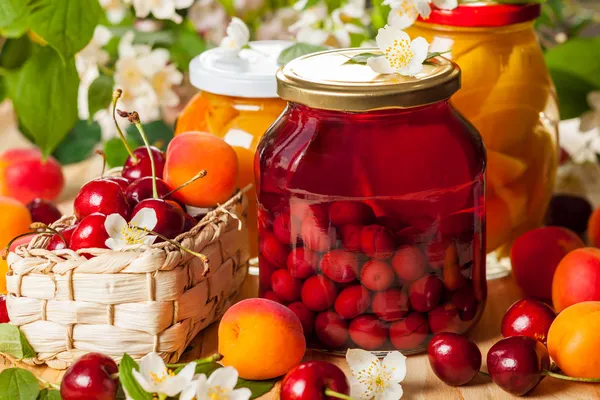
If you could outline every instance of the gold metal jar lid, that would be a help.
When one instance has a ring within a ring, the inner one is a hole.
[[[460,68],[453,62],[441,57],[430,59],[428,63],[423,65],[422,71],[414,77],[407,77],[396,74],[378,74],[366,65],[348,63],[349,58],[362,53],[378,53],[379,49],[369,48],[354,48],[333,50],[310,54],[295,59],[278,70],[277,75],[277,83],[278,95],[286,101],[302,104],[314,108],[344,111],[365,111],[390,108],[406,108],[424,105],[447,99],[460,88]]]

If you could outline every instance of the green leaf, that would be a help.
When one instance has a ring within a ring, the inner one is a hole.
[[[4,79],[1,75],[0,78],[0,102],[2,102],[6,97],[6,87]]]
[[[10,29],[16,26],[21,25],[26,21],[28,14],[27,1],[23,0],[2,0],[0,3],[0,28],[5,29]]]
[[[114,80],[112,77],[105,75],[100,75],[90,85],[88,92],[88,106],[90,119],[92,119],[96,112],[107,108],[111,103],[114,84]]]
[[[139,366],[128,354],[124,354],[119,366],[119,381],[129,396],[134,400],[152,400],[152,394],[149,393],[143,390],[132,374],[133,369],[139,371]]]
[[[73,58],[64,64],[58,55],[51,47],[34,45],[32,54],[22,68],[15,72],[6,75],[6,80],[8,91],[20,121],[33,138],[45,156],[49,155],[63,139],[78,119],[77,102],[79,79]]]
[[[449,53],[452,51],[450,50],[446,50],[448,51],[438,52],[428,52],[427,56],[425,60],[430,60],[428,59],[434,58],[439,56],[443,56],[444,54]]]
[[[30,358],[35,357],[36,353],[20,330],[16,326],[4,323],[6,324],[0,324],[0,353],[8,354],[10,356],[17,359]]]
[[[359,64],[364,65],[366,64],[368,59],[373,57],[377,57],[381,55],[382,54],[370,53],[366,52],[368,53],[361,53],[354,56],[348,59],[344,64]]]
[[[61,400],[62,398],[59,391],[58,390],[44,389],[38,394],[37,400]]]
[[[600,90],[600,37],[595,38],[575,38],[548,50],[545,54],[545,59],[558,93],[561,119],[577,117],[590,108],[586,100],[587,93],[593,90]]]
[[[0,373],[0,400],[29,400],[36,399],[40,390],[39,383],[33,374],[25,369],[15,368],[9,368]]]
[[[162,150],[166,150],[168,145],[174,136],[173,129],[168,126],[161,120],[159,120],[148,123],[142,125],[150,144]],[[133,148],[140,146],[143,143],[140,134],[134,125],[129,125],[126,131],[126,137],[128,142],[135,143],[135,142],[140,143]]]
[[[104,13],[102,8],[97,0],[30,0],[30,14],[29,18],[31,29],[45,40],[61,54],[62,58],[66,61],[87,45],[92,38],[94,30]]]
[[[301,42],[297,42],[282,51],[278,58],[278,64],[281,65],[285,64],[301,56],[326,50],[328,50],[328,47]]]
[[[69,132],[65,138],[54,151],[53,156],[63,165],[73,164],[84,160],[91,156],[95,147],[101,140],[101,129],[98,123],[94,121],[79,120]]]
[[[26,61],[31,54],[32,49],[32,45],[27,35],[21,37],[16,39],[7,39],[2,48],[0,54],[0,68],[7,70],[12,70],[20,68]]]
[[[106,158],[107,168],[113,168],[119,166],[123,166],[126,160],[129,155],[123,143],[120,138],[112,138],[104,143],[103,151],[104,151]],[[132,148],[136,148],[142,144],[141,142],[128,140],[128,142]]]
[[[272,390],[276,383],[277,379],[258,381],[244,380],[246,379],[239,378],[237,383],[236,388],[249,388],[252,393],[251,399],[255,399],[267,393]]]
[[[308,0],[302,9],[302,10],[306,10],[312,7],[313,7],[318,4],[320,0]]]

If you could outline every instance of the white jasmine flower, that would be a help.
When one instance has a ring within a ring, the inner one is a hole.
[[[187,365],[176,375],[171,371],[168,370],[163,360],[157,353],[153,352],[148,354],[141,359],[139,372],[135,368],[132,372],[134,377],[143,389],[150,393],[155,393],[160,396],[171,397],[178,395],[182,390],[190,384],[194,376],[196,364],[192,362]]]
[[[346,355],[346,359],[352,371],[352,376],[350,380],[352,397],[363,400],[398,400],[403,396],[403,391],[400,384],[404,379],[406,375],[406,357],[399,352],[395,351],[388,353],[384,359],[380,360],[370,352],[358,349],[349,349]]]
[[[228,17],[226,10],[218,0],[197,0],[188,11],[187,17],[193,24],[197,31],[201,32],[204,37],[211,42],[217,44],[222,40],[225,35]]]
[[[230,52],[237,55],[243,47],[244,48],[248,43],[250,38],[250,33],[248,28],[244,22],[239,18],[233,17],[226,30],[227,36],[222,40],[219,47]]]
[[[297,22],[301,13],[292,7],[286,7],[277,10],[273,13],[267,15],[267,16],[259,26],[257,30],[256,35],[258,40],[291,40],[294,36],[289,31],[290,26]]]
[[[289,31],[296,36],[296,41],[319,45],[324,44],[329,39],[330,33],[325,31],[323,28],[324,22],[328,16],[327,7],[321,3],[302,11],[300,19],[289,27]],[[299,6],[297,2],[294,7],[296,9],[302,9],[303,5]]]
[[[193,4],[194,0],[127,0],[133,3],[137,18],[146,18],[151,12],[155,18],[160,19],[171,20],[177,23],[181,23],[183,19],[176,11],[176,10],[189,8]]]
[[[569,155],[571,160],[576,164],[591,163],[596,164],[600,153],[600,129],[592,129],[585,132],[581,130],[582,120],[578,118],[561,121],[559,129],[560,133],[560,147],[564,149]]]
[[[199,375],[197,380],[194,381],[183,390],[179,398],[181,400],[203,399],[220,400],[248,400],[252,394],[249,388],[245,388],[235,389],[238,379],[238,373],[234,367],[225,367],[215,370],[208,379],[204,374]]]
[[[264,4],[264,0],[233,0],[233,4],[236,11],[242,15],[250,11],[259,10]]]
[[[584,112],[580,117],[581,120],[580,125],[580,130],[583,132],[587,132],[591,130],[596,128],[600,128],[600,91],[590,91],[587,96],[587,101],[591,108],[591,110]]]
[[[107,247],[113,250],[120,250],[131,245],[151,245],[156,240],[156,236],[148,234],[144,229],[149,230],[153,230],[157,223],[157,218],[155,210],[148,208],[142,208],[132,219],[129,223],[119,214],[116,213],[108,215],[105,221],[105,229],[109,236],[105,243]]]
[[[126,14],[128,6],[123,0],[100,0],[100,4],[104,9],[106,13],[108,21],[113,24],[117,24],[121,22],[124,18]]]
[[[367,59],[367,64],[376,72],[382,74],[389,74],[396,73],[406,76],[414,76],[422,70],[423,63],[427,57],[429,45],[427,41],[421,37],[411,40],[408,34],[401,30],[386,24],[386,28],[380,28],[376,38],[377,45],[384,55]]]
[[[433,3],[437,8],[451,10],[458,6],[458,0],[384,0],[382,4],[391,6],[391,10],[388,17],[388,24],[401,29],[404,29],[412,25],[417,19],[420,16],[425,19],[429,18],[431,11],[431,3]]]

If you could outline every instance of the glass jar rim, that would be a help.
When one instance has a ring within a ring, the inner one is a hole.
[[[492,4],[485,2],[476,2],[478,3],[461,4],[456,8],[452,10],[446,10],[433,7],[430,15],[427,19],[419,18],[419,22],[424,23],[461,27],[498,27],[516,24],[534,20],[541,15],[541,4],[537,3],[515,4]]]
[[[414,77],[408,77],[397,74],[378,74],[366,65],[346,62],[353,57],[362,53],[376,53],[380,51],[375,48],[354,48],[329,50],[299,57],[280,68],[277,74],[278,93],[281,98],[289,102],[302,104],[314,108],[329,110],[350,111],[358,112],[394,108],[410,108],[430,104],[447,99],[460,88],[460,68],[450,60],[440,57],[432,58],[423,66],[423,70]]]

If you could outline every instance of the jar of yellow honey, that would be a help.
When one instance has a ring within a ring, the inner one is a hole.
[[[282,50],[292,44],[285,41],[258,41],[249,43],[249,48],[241,50],[238,54],[233,54],[224,49],[217,48],[206,51],[192,60],[190,64],[190,81],[199,91],[186,106],[178,119],[175,134],[191,131],[202,131],[212,133],[222,138],[234,148],[238,156],[239,164],[238,187],[242,188],[254,182],[254,154],[260,140],[263,135],[285,108],[286,102],[278,98],[277,93],[276,72],[279,67],[277,60]],[[257,218],[256,193],[253,188],[248,194],[249,201],[248,226],[251,257],[258,257]]]
[[[533,25],[540,12],[540,4],[510,5],[477,2],[458,6],[453,11],[434,9],[428,19],[418,21],[407,31],[413,37],[422,36],[431,43],[431,51],[450,51],[444,55],[456,62],[462,68],[462,88],[452,98],[452,103],[481,133],[487,149],[487,223],[488,279],[504,276],[510,272],[509,250],[513,240],[526,231],[541,225],[552,191],[557,167],[558,151],[558,126],[559,116],[555,91],[534,32]]]

